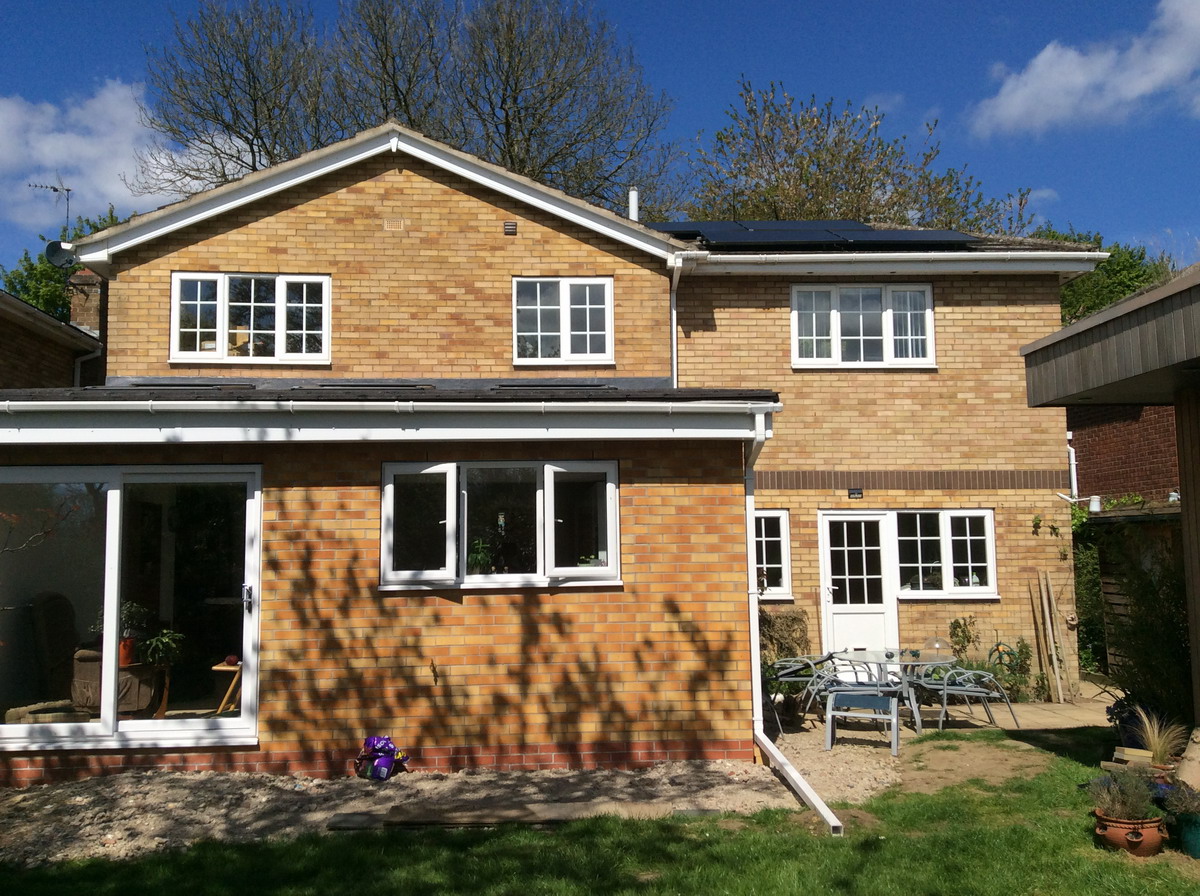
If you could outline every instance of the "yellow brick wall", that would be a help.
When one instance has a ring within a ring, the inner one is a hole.
[[[785,410],[775,417],[775,435],[762,452],[759,468],[857,469],[1056,469],[1065,467],[1065,411],[1027,408],[1021,347],[1060,328],[1056,277],[972,277],[906,278],[904,282],[932,282],[937,370],[792,370],[790,348],[790,286],[806,278],[684,277],[678,293],[680,386],[767,387],[778,391]],[[882,278],[860,278],[852,282],[879,282]]]
[[[260,612],[260,748],[250,755],[293,758],[285,769],[313,771],[344,770],[347,755],[366,734],[386,733],[419,757],[421,768],[633,763],[660,758],[751,757],[751,679],[758,665],[750,660],[743,486],[740,443],[634,443],[455,446],[357,444],[332,451],[321,445],[99,447],[88,453],[90,463],[260,463],[263,470],[262,574]],[[382,591],[379,587],[381,466],[387,461],[496,459],[619,459],[622,587],[500,590]],[[54,447],[15,450],[10,463],[77,463],[76,451]],[[236,767],[275,767],[242,758]],[[214,767],[210,756],[196,767]]]
[[[679,293],[680,385],[765,387],[779,391],[784,410],[774,416],[774,434],[755,465],[758,471],[892,472],[890,488],[866,488],[862,499],[848,499],[847,489],[756,489],[757,507],[790,510],[793,585],[797,606],[807,611],[814,650],[820,646],[818,511],[986,508],[994,509],[999,601],[904,601],[899,604],[901,647],[919,647],[933,634],[947,635],[951,618],[975,615],[984,653],[996,641],[1034,640],[1032,590],[1037,595],[1037,573],[1050,570],[1059,602],[1060,620],[1073,610],[1072,569],[1061,553],[1070,548],[1069,508],[1054,492],[1067,490],[1065,419],[1062,409],[1028,409],[1021,347],[1059,328],[1058,284],[1055,276],[940,276],[902,280],[931,283],[935,313],[936,370],[792,370],[790,358],[790,285],[802,282],[888,282],[888,278],[716,277],[684,278]],[[1011,477],[1025,471],[1047,483],[1045,488],[956,488],[902,487],[905,471],[947,471],[950,476]],[[1035,515],[1045,520],[1039,536],[1031,532]],[[1066,649],[1074,655],[1074,637],[1068,633]],[[1049,535],[1052,524],[1063,537]]]
[[[108,347],[110,376],[182,376],[445,377],[666,376],[670,373],[669,285],[664,265],[634,250],[418,162],[397,156],[373,159],[120,254],[110,288]],[[322,274],[332,277],[332,363],[323,366],[169,363],[171,272]],[[615,365],[513,366],[512,277],[517,276],[610,276],[614,278]],[[517,236],[502,235],[505,221],[517,222]]]

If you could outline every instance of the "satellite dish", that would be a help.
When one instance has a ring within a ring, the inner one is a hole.
[[[47,260],[56,267],[64,268],[78,263],[78,258],[74,252],[74,245],[69,242],[55,240],[48,243],[44,253]]]

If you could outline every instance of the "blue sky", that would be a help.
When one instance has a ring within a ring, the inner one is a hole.
[[[988,4],[956,0],[873,0],[810,2],[803,0],[595,0],[598,7],[633,46],[650,84],[675,100],[670,135],[693,147],[698,134],[718,131],[743,77],[764,88],[774,79],[793,95],[880,106],[889,135],[907,134],[919,142],[925,121],[937,118],[945,166],[965,164],[991,195],[1031,187],[1035,213],[1059,226],[1101,231],[1107,241],[1135,242],[1171,252],[1183,265],[1200,259],[1200,172],[1194,147],[1200,144],[1200,0],[1095,0],[1089,3],[1016,0]],[[62,183],[71,188],[71,214],[97,215],[113,202],[119,214],[149,210],[172,197],[131,197],[120,176],[134,174],[133,154],[149,140],[136,115],[147,47],[170,42],[173,10],[185,19],[197,8],[195,0],[109,0],[102,2],[5,0],[0,6],[0,264],[11,267],[23,249],[39,250],[38,233],[55,236],[66,212],[60,196],[27,185]],[[337,0],[317,0],[317,15],[334,16]]]

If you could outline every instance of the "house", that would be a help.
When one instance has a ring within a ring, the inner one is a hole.
[[[1182,553],[1186,583],[1191,664],[1193,722],[1200,722],[1200,502],[1191,499],[1200,492],[1200,388],[1194,378],[1200,351],[1200,268],[1191,268],[1165,284],[1122,301],[1023,348],[1031,407],[1083,407],[1118,404],[1172,406],[1177,435]],[[1194,756],[1192,744],[1180,770],[1181,779],[1200,786],[1200,757]]]
[[[1090,269],[1104,255],[1003,246],[959,234],[878,230],[849,222],[803,225],[764,238],[752,224],[647,228],[390,124],[92,235],[73,249],[106,283],[107,382],[98,388],[0,393],[0,544],[0,602],[26,619],[20,646],[0,655],[6,722],[0,729],[0,780],[17,781],[152,765],[342,774],[364,735],[389,733],[425,768],[639,764],[665,758],[752,758],[760,741],[756,632],[759,597],[808,610],[822,644],[917,643],[965,613],[1010,638],[1029,627],[1027,579],[1057,558],[1057,544],[1029,532],[1030,517],[1067,518],[1053,493],[1066,479],[1062,412],[1026,409],[1016,347],[1053,329],[1059,279]],[[179,649],[169,663],[147,652],[164,626]]]
[[[83,371],[85,363],[100,356],[100,342],[93,333],[62,321],[0,289],[0,325],[4,340],[0,345],[0,389],[13,389],[47,387],[65,387],[91,382]]]

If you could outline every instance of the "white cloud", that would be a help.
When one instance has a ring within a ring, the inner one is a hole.
[[[35,103],[18,96],[0,96],[0,225],[56,236],[65,218],[65,206],[52,192],[29,188],[28,184],[64,185],[71,189],[71,217],[101,215],[112,202],[119,214],[151,209],[174,197],[133,196],[121,179],[136,174],[135,152],[151,143],[152,135],[139,121],[137,108],[143,87],[109,79],[91,95],[70,100],[59,105],[43,102]]]
[[[1011,72],[1001,67],[993,68],[1002,80],[998,93],[978,104],[972,113],[972,130],[979,136],[1026,133],[1037,134],[1078,123],[1122,121],[1151,101],[1165,101],[1182,106],[1200,118],[1200,4],[1192,0],[1160,0],[1154,18],[1143,33],[1128,40],[1077,48],[1053,40],[1020,71]]]

